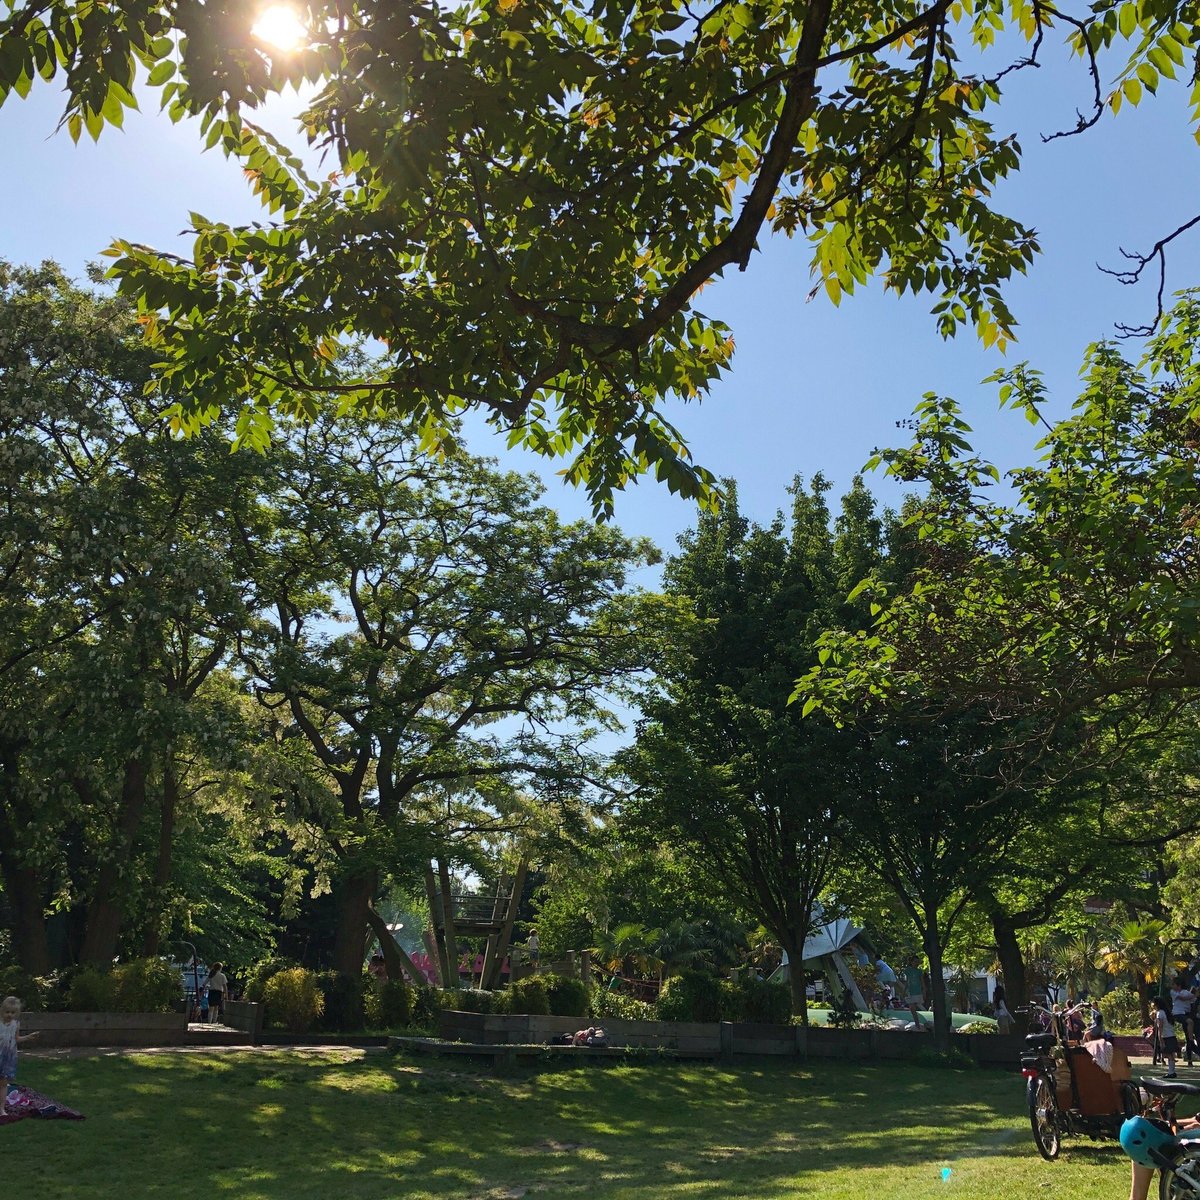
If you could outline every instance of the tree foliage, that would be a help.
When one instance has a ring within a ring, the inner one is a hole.
[[[912,689],[934,687],[952,703],[984,703],[996,718],[1038,720],[1046,729],[1080,714],[1117,721],[1191,693],[1200,683],[1200,562],[1197,558],[1195,487],[1200,476],[1200,362],[1196,351],[1200,303],[1190,295],[1179,304],[1138,365],[1107,343],[1090,347],[1082,370],[1083,390],[1070,417],[1053,423],[1043,416],[1046,399],[1039,373],[1024,365],[998,375],[1001,399],[1047,427],[1037,464],[1010,472],[1011,493],[1002,487],[998,469],[975,455],[965,437],[970,431],[953,400],[927,396],[918,409],[913,445],[879,455],[891,475],[928,485],[928,494],[910,521],[923,547],[923,560],[910,580],[895,588],[879,577],[865,579],[861,588],[873,596],[878,620],[870,630],[829,635],[825,659],[797,689],[806,706],[836,711],[901,698]]]
[[[893,0],[879,5],[847,0],[724,0],[695,9],[680,0],[483,0],[443,7],[416,0],[326,0],[305,5],[308,44],[286,53],[254,34],[255,7],[235,2],[101,5],[63,0],[10,0],[0,27],[0,99],[27,93],[37,77],[66,79],[65,125],[74,138],[121,122],[137,93],[156,95],[174,120],[197,114],[206,141],[242,163],[265,207],[264,221],[237,228],[193,213],[194,249],[186,261],[126,239],[114,246],[116,276],[138,302],[181,428],[194,429],[233,407],[239,440],[262,446],[277,414],[311,415],[323,401],[413,416],[430,446],[453,440],[453,414],[474,405],[534,452],[567,457],[566,477],[585,486],[601,512],[628,478],[649,468],[673,490],[703,496],[712,485],[662,411],[664,397],[700,398],[729,365],[731,332],[699,307],[700,289],[734,265],[743,270],[769,230],[806,238],[816,281],[834,303],[877,274],[892,291],[928,293],[942,334],[971,324],[986,344],[1005,345],[1016,326],[1001,289],[1038,251],[1035,231],[994,207],[994,187],[1019,167],[1020,146],[992,123],[1006,74],[1038,60],[1045,38],[1062,32],[1095,81],[1095,112],[1134,102],[1177,73],[1194,46],[1194,4],[1122,0],[1074,16],[1043,0]],[[263,100],[291,85],[309,88],[301,135],[334,169],[320,178],[252,119]],[[377,339],[388,351],[372,373],[350,382],[330,368],[337,343],[349,336]],[[1023,59],[998,62],[992,45],[1007,32],[1029,45]],[[1129,50],[1106,101],[1100,86],[1100,59]]]
[[[752,526],[738,511],[735,487],[720,516],[703,516],[696,530],[682,537],[680,553],[668,564],[667,590],[692,605],[696,619],[674,643],[653,695],[644,701],[636,747],[626,761],[639,790],[622,811],[627,827],[641,829],[651,842],[671,840],[721,886],[728,899],[774,934],[794,964],[799,962],[828,866],[841,811],[852,785],[853,739],[828,723],[805,721],[786,702],[789,679],[815,659],[816,638],[831,620],[852,615],[842,602],[850,583],[879,554],[880,528],[869,496],[857,482],[845,500],[835,536],[824,497],[827,486],[819,477],[809,491],[796,483],[789,523],[781,516],[768,528]],[[794,1003],[804,1011],[802,972],[793,972]]]
[[[215,429],[189,445],[168,436],[143,393],[149,361],[126,302],[75,286],[51,265],[34,270],[0,268],[0,638],[0,881],[17,957],[37,975],[61,960],[107,964],[134,946],[153,954],[182,936],[226,959],[260,957],[306,894],[334,891],[340,922],[335,941],[345,971],[358,971],[370,906],[396,877],[413,884],[435,841],[463,863],[485,860],[470,840],[524,838],[534,848],[587,825],[588,803],[607,786],[607,768],[587,744],[595,730],[615,728],[614,701],[652,663],[674,607],[627,586],[627,573],[646,563],[653,549],[610,528],[564,523],[538,503],[538,485],[458,453],[440,462],[421,455],[409,428],[329,418],[289,429],[276,455],[231,455]]]

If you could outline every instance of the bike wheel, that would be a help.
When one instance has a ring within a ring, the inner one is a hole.
[[[1160,1200],[1198,1200],[1200,1196],[1200,1145],[1187,1150],[1173,1171],[1160,1171],[1160,1185],[1159,1192]]]
[[[1056,1094],[1053,1085],[1044,1077],[1040,1077],[1030,1090],[1029,1109],[1033,1138],[1039,1154],[1048,1161],[1053,1161],[1059,1154],[1061,1142],[1057,1119],[1058,1111]]]

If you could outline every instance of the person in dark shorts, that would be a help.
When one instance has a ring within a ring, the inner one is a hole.
[[[224,1005],[228,990],[228,981],[223,971],[223,966],[222,962],[215,962],[210,969],[206,982],[208,996],[209,1020],[213,1023],[219,1023],[223,1013]]]

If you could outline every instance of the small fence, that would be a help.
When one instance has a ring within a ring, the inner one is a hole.
[[[683,1054],[725,1059],[741,1056],[762,1056],[873,1061],[913,1059],[931,1047],[928,1034],[876,1029],[837,1029],[737,1022],[703,1023],[681,1022],[606,1020],[602,1024],[613,1046],[676,1050]],[[449,1010],[440,1014],[439,1035],[447,1041],[499,1045],[542,1045],[580,1028],[584,1020],[576,1017],[482,1014]],[[955,1034],[951,1044],[982,1066],[1017,1068],[1024,1043],[1023,1035]]]

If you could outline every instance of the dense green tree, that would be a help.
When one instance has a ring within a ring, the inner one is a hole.
[[[297,414],[330,397],[415,416],[432,441],[451,438],[453,413],[477,405],[534,451],[570,457],[567,477],[587,486],[600,510],[631,475],[651,468],[674,489],[697,495],[709,484],[660,410],[665,395],[702,395],[732,356],[729,331],[696,308],[699,289],[733,265],[743,270],[769,229],[809,238],[816,281],[835,302],[876,273],[894,292],[930,292],[941,332],[973,324],[986,344],[1005,344],[1014,326],[1000,289],[1036,255],[1035,231],[994,208],[993,187],[1019,167],[1020,146],[989,120],[1011,69],[1039,63],[1045,41],[1062,32],[1081,61],[1079,86],[1096,96],[1079,129],[1174,77],[1194,44],[1196,5],[1180,0],[1113,0],[1073,15],[1043,0],[912,0],[719,3],[693,8],[681,0],[621,4],[490,0],[441,7],[414,0],[321,0],[303,5],[304,43],[288,52],[256,35],[257,6],[226,0],[95,5],[89,0],[11,0],[0,26],[0,100],[62,73],[67,86],[65,125],[74,137],[119,124],[136,91],[158,96],[174,119],[199,114],[204,135],[245,166],[275,223],[234,228],[196,215],[193,257],[187,262],[129,241],[118,244],[115,271],[143,307],[183,424],[192,428],[231,403],[242,406],[239,435],[260,444],[275,412]],[[316,90],[300,122],[304,138],[336,164],[320,181],[251,119],[266,96],[305,82]],[[382,340],[388,354],[356,387],[326,365],[347,333]],[[1106,97],[1100,71],[1116,79]]]
[[[1043,416],[1046,399],[1038,372],[1022,366],[1000,375],[1002,399],[1046,427],[1038,463],[1009,473],[1013,492],[1001,490],[998,470],[974,454],[965,438],[969,430],[952,400],[928,396],[920,406],[913,445],[879,455],[893,475],[930,485],[912,524],[924,546],[922,560],[901,587],[876,578],[864,584],[882,608],[873,629],[830,635],[826,659],[801,686],[806,706],[851,709],[921,686],[941,692],[950,704],[985,704],[997,718],[1036,721],[1049,737],[1064,721],[1084,718],[1097,736],[1144,715],[1151,724],[1169,719],[1172,707],[1200,686],[1200,571],[1197,564],[1195,495],[1200,466],[1196,413],[1200,400],[1200,301],[1190,295],[1179,304],[1138,365],[1109,344],[1092,346],[1082,368],[1083,390],[1070,417],[1053,423]]]
[[[832,621],[853,616],[844,599],[853,581],[879,552],[880,524],[860,482],[847,494],[835,534],[824,498],[826,484],[818,477],[810,489],[795,486],[789,522],[780,517],[768,528],[754,526],[739,513],[735,486],[719,516],[703,516],[667,566],[666,590],[691,605],[696,618],[674,645],[652,693],[641,703],[645,715],[626,765],[639,788],[622,809],[623,821],[652,841],[671,841],[721,887],[727,904],[766,926],[797,965],[830,860],[840,809],[854,780],[850,767],[856,739],[825,722],[805,721],[786,701],[790,679],[815,659],[817,636]],[[793,1002],[798,1012],[805,1012],[802,971],[792,971]]]
[[[241,619],[244,590],[229,570],[230,554],[212,512],[223,504],[230,481],[254,465],[234,462],[213,437],[187,447],[167,437],[143,394],[150,364],[126,303],[76,287],[51,265],[30,269],[0,268],[0,437],[5,469],[0,479],[0,756],[3,760],[4,801],[0,808],[0,865],[19,958],[33,971],[50,966],[44,916],[51,901],[70,916],[72,954],[92,963],[109,964],[121,943],[128,899],[141,888],[145,905],[161,914],[171,869],[171,842],[187,763],[206,738],[220,739],[230,714],[204,687],[222,660]],[[153,948],[159,919],[145,921],[145,941]]]
[[[296,433],[292,446],[273,458],[287,483],[264,525],[247,529],[242,550],[258,586],[260,616],[240,652],[262,698],[280,717],[282,733],[302,737],[328,783],[333,804],[325,810],[326,833],[339,863],[333,881],[340,911],[333,965],[344,972],[359,969],[370,908],[381,890],[380,870],[407,858],[412,866],[440,844],[461,864],[475,852],[460,839],[523,824],[530,799],[569,817],[603,778],[604,768],[587,747],[594,728],[612,724],[611,702],[657,657],[658,625],[671,607],[626,588],[626,574],[646,560],[651,547],[589,523],[565,524],[538,503],[539,485],[460,454],[436,464],[422,455],[409,431],[327,420]]]

